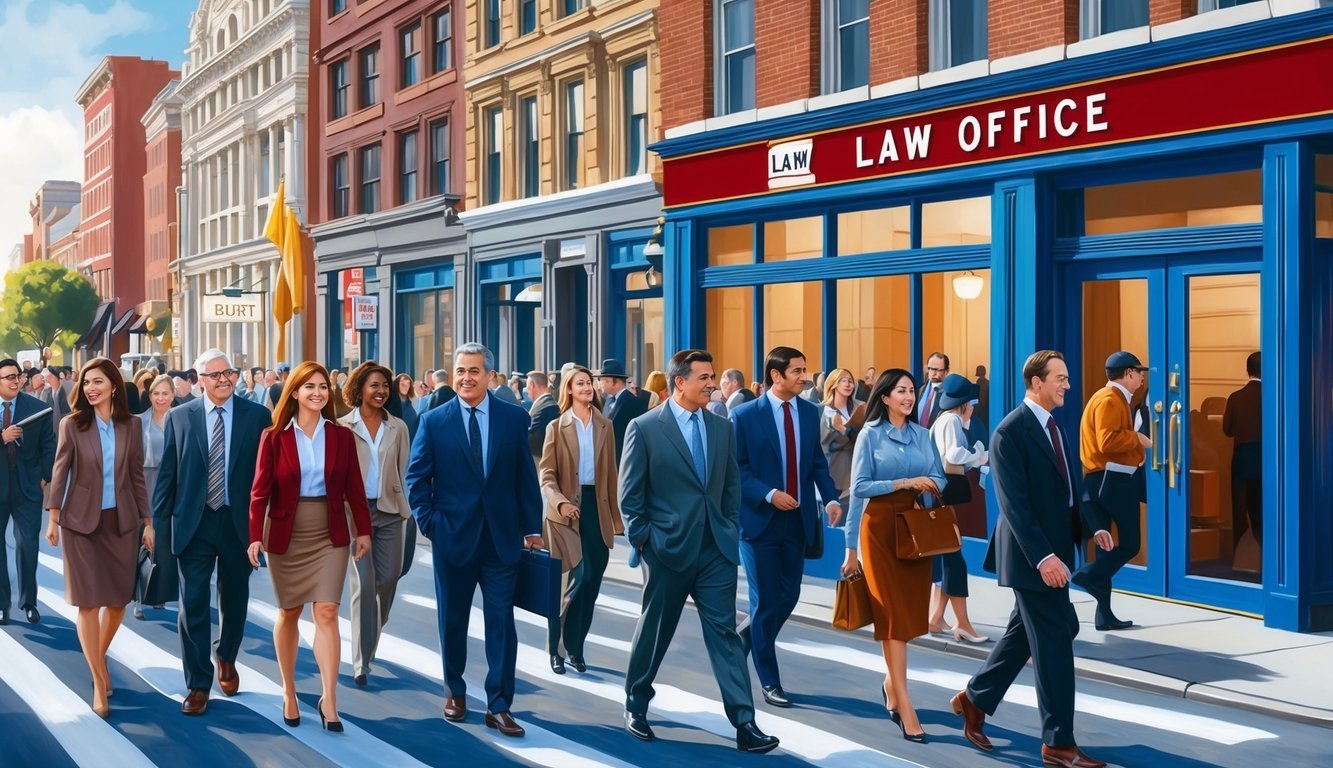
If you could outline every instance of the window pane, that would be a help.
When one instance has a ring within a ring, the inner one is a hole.
[[[742,47],[752,45],[754,41],[754,5],[753,0],[733,0],[724,4],[724,38],[726,50],[730,51]]]
[[[536,0],[521,0],[520,15],[520,34],[528,34],[535,30],[536,24]]]
[[[345,60],[334,63],[330,69],[332,96],[331,113],[334,118],[339,118],[347,115],[348,62]]]
[[[771,284],[763,286],[763,337],[762,350],[766,352],[776,346],[789,346],[801,351],[806,357],[807,369],[812,377],[815,372],[822,370],[823,283],[819,281],[796,283]]]
[[[378,45],[364,50],[361,54],[360,64],[361,80],[360,108],[364,108],[379,102],[378,87]]]
[[[414,201],[418,198],[417,189],[417,170],[418,166],[417,149],[417,132],[406,133],[401,136],[399,166],[400,172],[400,186],[399,199],[401,203],[408,203]]]
[[[584,130],[584,85],[582,81],[575,81],[566,86],[565,97],[565,142],[563,159],[566,189],[575,189],[581,185],[583,174],[583,143],[582,139]]]
[[[987,30],[988,12],[986,0],[949,0],[950,9],[949,30],[949,43],[950,49],[949,66],[956,66],[970,62],[985,59],[987,55]],[[1114,0],[1118,4],[1123,0]]]
[[[753,339],[754,316],[753,287],[741,287],[710,289],[706,291],[706,347],[714,356],[714,369],[719,378],[724,370],[735,367],[744,373],[747,382],[756,379]]]
[[[1100,33],[1103,34],[1147,25],[1149,21],[1149,5],[1148,0],[1101,0],[1099,9],[1100,21]]]
[[[380,154],[380,144],[375,144],[361,150],[361,191],[360,200],[362,213],[373,213],[379,210]]]
[[[1128,183],[1087,188],[1084,192],[1085,234],[1092,235],[1173,228],[1262,222],[1262,171],[1251,170],[1205,176]]]
[[[737,53],[727,55],[726,63],[727,81],[726,79],[727,113],[754,108],[755,57],[753,47]]]
[[[922,204],[921,210],[921,247],[985,244],[991,241],[990,197],[971,198]]]
[[[910,248],[910,207],[903,206],[893,208],[839,213],[837,218],[838,236],[838,255],[852,255]]]
[[[716,266],[750,264],[754,263],[754,227],[748,223],[734,226],[710,228],[708,232],[708,266]]]
[[[502,172],[500,143],[502,139],[503,119],[502,112],[497,107],[487,112],[487,134],[486,149],[487,153],[486,174],[484,180],[487,203],[495,203],[499,201],[501,196]]]
[[[838,35],[839,64],[838,75],[838,88],[842,90],[868,85],[869,69],[869,23],[864,21],[840,28]]]
[[[1316,238],[1333,238],[1333,155],[1316,155],[1315,162],[1315,180],[1317,188],[1315,197],[1316,213]]]
[[[522,100],[521,111],[523,122],[523,195],[530,198],[539,194],[539,138],[537,102],[536,97],[529,97]]]
[[[500,41],[500,0],[485,0],[486,6],[486,47],[498,45]]]
[[[451,8],[446,8],[434,16],[434,37],[433,72],[438,73],[450,68],[452,64],[452,31]]]
[[[449,176],[449,134],[447,121],[440,121],[431,124],[431,160],[432,164],[431,193],[435,195],[447,193],[450,187]]]
[[[861,379],[869,366],[882,370],[894,367],[914,368],[909,358],[911,347],[911,280],[906,274],[841,280],[837,281],[837,366],[850,370],[856,378]]]
[[[775,261],[795,260],[820,257],[822,253],[823,217],[806,218],[764,223],[764,262]]]
[[[405,87],[413,85],[421,80],[421,54],[420,49],[421,25],[418,23],[404,29],[401,34],[402,60],[402,72],[401,85]]]
[[[640,174],[646,169],[647,93],[646,62],[638,62],[626,68],[624,77],[626,128],[626,175]]]

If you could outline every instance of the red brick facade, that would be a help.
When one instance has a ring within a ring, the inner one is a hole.
[[[658,17],[662,114],[664,127],[682,125],[712,116],[714,92],[712,76],[713,34],[713,0],[662,0]]]
[[[874,85],[920,74],[928,69],[928,0],[870,0],[870,49],[873,53],[870,65],[870,85]]]
[[[821,0],[758,0],[756,4],[756,106],[762,108],[820,94],[820,58]]]
[[[1155,25],[1163,24],[1196,15],[1198,7],[1198,0],[1149,0],[1149,14],[1150,24]]]
[[[988,13],[989,39],[989,59],[997,59],[1035,50],[1076,42],[1079,38],[1079,0],[991,0]]]

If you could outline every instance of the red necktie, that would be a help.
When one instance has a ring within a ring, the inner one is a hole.
[[[1065,481],[1067,489],[1069,488],[1069,478],[1068,469],[1062,447],[1062,443],[1059,432],[1053,417],[1047,419],[1046,425],[1062,477]]]
[[[795,428],[792,413],[792,407],[790,402],[784,402],[783,406],[784,412],[784,437],[786,458],[785,465],[785,492],[794,499],[798,499],[798,489],[799,485],[797,463]]]

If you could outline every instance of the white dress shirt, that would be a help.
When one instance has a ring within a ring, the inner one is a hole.
[[[595,456],[593,420],[590,414],[586,424],[575,415],[573,419],[575,425],[579,453],[578,464],[578,479],[581,486],[595,485]]]
[[[363,421],[358,420],[354,423],[354,427],[371,445],[369,466],[365,468],[366,473],[365,486],[368,501],[373,501],[377,499],[381,488],[379,451],[385,431],[385,426],[383,420],[374,437],[370,435],[368,428]]]
[[[327,495],[325,480],[325,462],[326,448],[324,436],[324,427],[329,420],[322,418],[318,421],[313,435],[309,436],[298,426],[294,417],[287,427],[294,430],[301,475],[300,497],[318,497]]]

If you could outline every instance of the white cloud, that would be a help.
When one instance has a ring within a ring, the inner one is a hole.
[[[0,84],[0,169],[0,251],[6,252],[32,230],[26,206],[43,181],[50,179],[82,180],[83,155],[82,110],[74,101],[74,95],[102,57],[94,52],[109,39],[143,32],[155,26],[154,17],[120,0],[99,13],[79,3],[54,0],[20,0],[6,4],[0,24]]]

